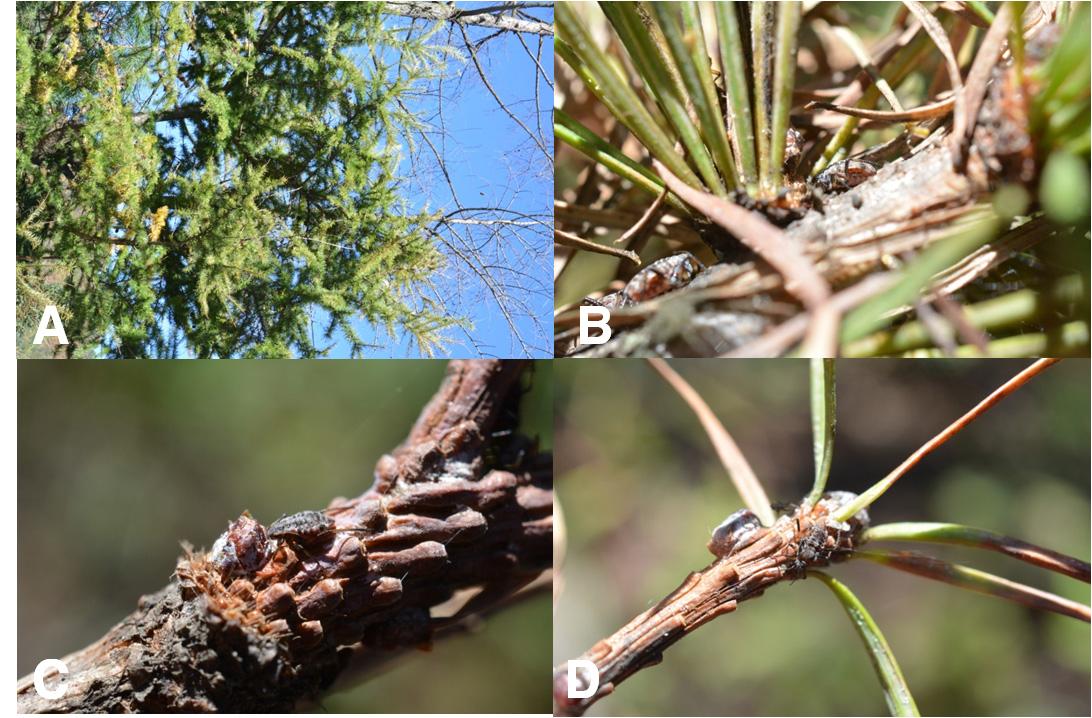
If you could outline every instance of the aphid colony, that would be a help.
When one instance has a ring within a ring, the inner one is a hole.
[[[308,510],[280,517],[269,525],[268,529],[245,512],[239,519],[230,523],[226,532],[219,537],[212,547],[211,560],[225,576],[250,574],[261,568],[275,553],[282,544],[290,546],[299,553],[307,554],[309,549],[335,534],[358,532],[364,529],[339,528],[327,514],[321,511]]]
[[[850,552],[859,533],[868,527],[870,519],[866,510],[859,511],[849,522],[834,521],[831,515],[858,497],[851,492],[837,491],[824,494],[814,509],[822,509],[817,513],[807,504],[794,508],[793,512],[779,518],[779,522],[795,521],[796,527],[796,539],[791,557],[784,567],[784,575],[795,578],[803,577],[809,567],[829,564],[831,560],[844,557]],[[730,515],[714,529],[707,546],[711,553],[721,559],[729,558],[757,541],[769,531],[750,509],[740,509]],[[801,526],[801,517],[812,517],[812,522],[803,530]]]
[[[612,310],[635,305],[687,286],[705,270],[705,266],[689,252],[682,251],[662,258],[639,270],[622,289],[597,298],[586,297],[583,304],[607,307]],[[822,211],[822,196],[846,192],[876,175],[879,167],[867,161],[856,159],[848,159],[833,163],[806,184],[807,191],[794,201],[805,202],[805,207],[812,205]],[[743,205],[753,209],[754,205],[749,205],[745,194],[736,198]],[[809,198],[805,201],[801,198],[805,195]]]

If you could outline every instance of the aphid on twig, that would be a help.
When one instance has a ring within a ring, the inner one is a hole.
[[[597,300],[589,298],[584,299],[586,303],[612,308],[628,306],[649,300],[686,286],[706,267],[689,252],[681,252],[657,260],[642,269],[633,276],[622,290],[605,296]]]
[[[248,574],[258,570],[269,558],[271,551],[267,533],[260,523],[253,519],[248,512],[244,512],[237,520],[229,523],[228,530],[217,539],[210,552],[210,559],[216,565],[223,575]]]
[[[719,525],[713,530],[711,538],[707,545],[711,553],[720,558],[725,558],[746,547],[758,539],[760,535],[761,523],[755,514],[748,509],[740,509],[730,515]]]
[[[794,552],[789,562],[784,568],[784,574],[794,579],[806,577],[806,572],[809,567],[816,565],[827,565],[833,553],[833,547],[828,546],[829,533],[826,527],[818,523],[812,523],[797,541],[794,548]],[[799,519],[797,519],[797,529],[799,533]]]
[[[270,538],[275,539],[295,541],[302,543],[310,543],[334,531],[335,527],[334,521],[325,513],[321,511],[308,510],[280,517],[269,525],[267,532]]]
[[[877,166],[867,161],[855,159],[848,159],[833,163],[817,175],[811,182],[811,186],[825,193],[839,193],[847,191],[871,178],[878,170]]]
[[[300,546],[306,546],[315,543],[332,534],[344,533],[364,532],[366,529],[350,528],[338,528],[333,520],[324,511],[307,510],[296,513],[282,516],[269,525],[267,533],[270,539],[282,541]]]
[[[834,513],[857,498],[855,493],[844,491],[826,492],[819,501],[818,506],[825,509],[826,516],[808,527],[797,540],[793,557],[785,570],[786,575],[796,578],[804,578],[808,567],[827,565],[833,560],[845,559],[852,551],[853,537],[869,526],[869,517],[866,510],[861,510],[846,523],[835,521],[831,517]],[[800,521],[797,517],[797,533],[801,534]]]
[[[688,252],[681,252],[656,261],[640,271],[628,282],[623,293],[629,304],[643,302],[687,285],[704,269],[704,265]]]
[[[805,142],[804,137],[799,131],[791,127],[786,132],[782,171],[786,176],[790,177],[794,176],[803,155],[804,146]]]

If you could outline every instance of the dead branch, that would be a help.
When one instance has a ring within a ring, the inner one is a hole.
[[[173,579],[162,591],[140,598],[137,609],[97,642],[64,658],[69,670],[67,694],[53,701],[39,697],[29,676],[16,684],[19,712],[284,712],[326,689],[350,662],[428,644],[441,632],[451,632],[458,622],[494,609],[552,567],[552,471],[550,454],[538,452],[535,442],[518,432],[518,410],[527,361],[452,361],[442,386],[424,410],[404,443],[377,463],[371,488],[354,499],[334,499],[324,512],[308,512],[329,529],[311,536],[266,528],[244,513],[208,553],[188,551],[179,561]],[[467,596],[461,607],[438,616],[433,610],[457,596]]]
[[[552,7],[552,3],[516,2],[504,3],[482,9],[461,9],[453,3],[404,1],[394,0],[386,3],[386,13],[411,18],[454,22],[460,25],[471,25],[519,33],[528,33],[538,35],[553,35],[552,23],[540,21],[522,19],[509,12],[521,8]]]

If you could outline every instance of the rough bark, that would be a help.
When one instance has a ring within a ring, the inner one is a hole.
[[[349,665],[370,664],[400,649],[427,646],[436,634],[502,604],[552,567],[552,459],[518,430],[518,408],[529,361],[452,361],[442,386],[421,414],[405,443],[378,461],[372,487],[354,499],[334,499],[323,514],[334,528],[307,541],[269,538],[265,528],[244,513],[210,553],[189,552],[179,560],[174,577],[162,591],[140,598],[137,609],[97,642],[64,658],[69,669],[67,693],[57,701],[40,698],[29,675],[16,685],[19,712],[266,712],[291,710],[298,702],[316,697]],[[444,617],[435,608],[469,595],[465,602]]]

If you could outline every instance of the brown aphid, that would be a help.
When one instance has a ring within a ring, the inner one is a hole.
[[[244,512],[239,518],[229,524],[228,530],[217,539],[210,553],[210,559],[224,576],[243,575],[253,574],[267,562],[270,557],[266,531],[259,522],[250,517],[249,512]]]
[[[798,130],[790,127],[786,132],[782,171],[786,176],[791,177],[795,174],[798,166],[803,155],[805,141],[804,137]]]
[[[859,185],[874,176],[878,170],[877,166],[869,162],[856,159],[849,159],[833,163],[815,177],[812,181],[813,186],[827,193],[841,193]]]
[[[704,265],[688,252],[681,252],[655,261],[641,270],[631,278],[622,291],[622,305],[634,304],[646,301],[686,286],[704,269]]]

